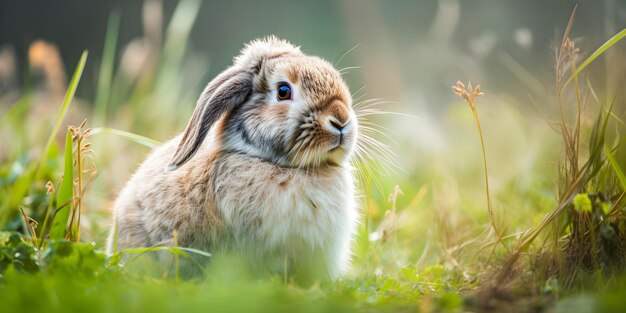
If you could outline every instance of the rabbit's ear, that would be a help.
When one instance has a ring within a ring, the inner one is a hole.
[[[231,68],[221,74],[212,81],[205,89],[198,100],[197,105],[181,140],[173,157],[166,169],[168,171],[174,170],[185,163],[197,152],[208,132],[215,122],[225,113],[231,110],[244,102],[248,98],[252,91],[253,83],[253,74],[247,71],[238,70]]]

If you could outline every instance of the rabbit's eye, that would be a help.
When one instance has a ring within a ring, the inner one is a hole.
[[[284,82],[282,82],[278,84],[277,91],[277,100],[281,101],[282,100],[290,100],[292,97],[292,91],[291,87],[288,83]]]

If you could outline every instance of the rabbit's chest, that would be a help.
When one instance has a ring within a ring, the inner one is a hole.
[[[349,171],[343,169],[317,176],[295,171],[268,168],[263,171],[253,168],[244,167],[226,179],[216,182],[216,198],[220,212],[235,241],[244,248],[262,249],[267,252],[287,249],[294,251],[306,246],[310,249],[326,249],[335,245],[337,240],[345,236],[352,229],[356,219],[356,212],[352,179]]]

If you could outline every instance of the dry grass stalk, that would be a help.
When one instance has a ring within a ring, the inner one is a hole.
[[[626,264],[626,257],[623,253],[626,231],[620,226],[626,218],[621,211],[623,204],[625,192],[614,184],[601,184],[615,179],[606,157],[611,155],[611,149],[605,147],[605,135],[612,109],[612,105],[600,112],[591,130],[588,147],[589,152],[582,164],[580,162],[582,118],[587,104],[586,94],[595,94],[589,83],[587,88],[579,83],[577,63],[579,55],[579,50],[569,36],[575,13],[575,9],[571,16],[562,40],[556,54],[556,98],[560,111],[560,121],[555,129],[561,133],[564,147],[564,157],[559,169],[559,188],[556,207],[544,217],[541,223],[525,232],[513,252],[508,258],[495,281],[495,285],[499,286],[515,277],[513,273],[519,259],[538,236],[552,230],[553,239],[552,243],[539,247],[538,254],[533,254],[533,258],[538,259],[543,255],[549,256],[546,263],[552,264],[551,269],[544,274],[555,277],[562,283],[564,288],[571,288],[582,273],[600,269],[623,268]],[[575,115],[567,117],[566,92],[567,90],[575,103]],[[573,81],[570,89],[566,90],[566,82]],[[552,250],[545,254],[547,248]]]
[[[499,243],[502,234],[497,227],[491,201],[489,186],[488,170],[485,146],[484,141],[483,134],[476,107],[475,97],[484,95],[479,84],[478,83],[474,89],[470,80],[467,87],[461,82],[458,80],[456,86],[451,86],[455,94],[463,98],[468,104],[473,114],[474,119],[479,135],[482,150],[485,181],[485,188],[487,207],[490,224],[497,237]]]
[[[84,210],[82,200],[89,184],[95,176],[96,170],[92,160],[92,156],[94,152],[91,148],[91,144],[85,141],[92,129],[90,128],[85,128],[87,120],[86,119],[77,127],[73,126],[69,126],[73,139],[76,144],[74,151],[75,156],[74,160],[74,164],[77,170],[77,174],[74,184],[74,202],[73,211],[71,212],[69,240],[78,241],[80,238],[80,224],[82,211]],[[84,182],[83,174],[90,171],[92,174],[86,184]],[[85,170],[85,160],[89,159],[91,165],[91,169]]]
[[[578,101],[577,120],[575,128],[571,130],[566,118],[563,95],[563,81],[567,72],[563,65],[566,61],[566,57],[573,55],[575,47],[569,38],[569,34],[573,24],[576,8],[574,8],[569,20],[560,45],[556,53],[555,84],[557,101],[559,105],[561,121],[558,125],[558,130],[561,134],[563,138],[565,156],[564,163],[560,171],[561,175],[560,180],[566,182],[560,189],[558,201],[555,209],[546,215],[540,224],[526,231],[521,237],[519,242],[505,263],[496,280],[496,285],[500,285],[511,276],[512,271],[519,258],[522,253],[535,239],[567,206],[574,197],[580,190],[586,180],[579,169],[578,162],[579,141],[580,129],[580,116],[582,112],[582,106],[580,103],[578,80],[576,76],[574,83],[576,87],[576,92]],[[570,60],[571,68],[575,69],[575,61]]]

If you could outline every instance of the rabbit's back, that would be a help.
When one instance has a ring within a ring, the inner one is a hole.
[[[212,181],[210,178],[213,168],[211,160],[216,156],[209,147],[198,152],[202,157],[198,158],[176,171],[169,172],[164,170],[169,156],[173,153],[180,140],[180,135],[152,152],[128,182],[118,197],[113,207],[115,224],[108,240],[107,250],[110,254],[115,250],[140,247],[163,246],[172,245],[174,230],[179,244],[189,246],[195,241],[216,236],[222,224],[210,190]],[[200,239],[197,234],[206,234]]]

